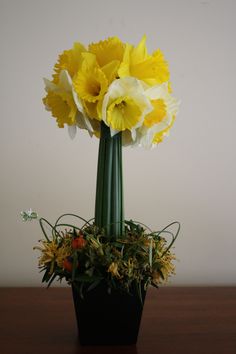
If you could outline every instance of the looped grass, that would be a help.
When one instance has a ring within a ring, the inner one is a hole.
[[[124,234],[120,238],[115,235],[107,236],[105,228],[99,228],[93,223],[93,219],[87,220],[75,214],[68,213],[60,216],[53,225],[44,218],[39,220],[45,239],[40,241],[42,245],[35,248],[41,251],[39,262],[39,268],[44,272],[43,281],[49,285],[56,279],[60,280],[65,279],[70,284],[74,284],[81,289],[91,290],[95,287],[102,281],[106,282],[108,289],[117,288],[129,292],[134,285],[137,289],[146,288],[150,285],[158,287],[160,283],[166,282],[171,275],[175,273],[175,267],[173,263],[175,256],[170,250],[178,235],[180,230],[180,224],[176,221],[171,223],[159,231],[153,231],[144,224],[136,221],[128,220],[124,220]],[[63,218],[73,217],[83,222],[81,227],[76,224],[66,222],[62,222]],[[45,223],[51,230],[51,234],[45,231]],[[171,227],[178,227],[175,233],[171,231]],[[166,236],[171,238],[171,242],[167,242]]]

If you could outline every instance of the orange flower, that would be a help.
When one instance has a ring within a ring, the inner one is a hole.
[[[86,241],[83,237],[83,235],[80,235],[80,236],[72,240],[72,247],[75,249],[81,249],[85,246],[86,242]]]
[[[72,272],[72,263],[70,259],[69,258],[68,256],[63,262],[63,268],[69,272]]]

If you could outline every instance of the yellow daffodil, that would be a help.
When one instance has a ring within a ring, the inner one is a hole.
[[[80,99],[93,103],[98,101],[102,99],[108,87],[108,82],[105,75],[99,67],[96,62],[96,55],[89,53],[85,53],[83,56],[83,62],[81,68],[76,75],[73,81],[75,90],[78,95]]]
[[[63,128],[66,123],[69,129],[69,133],[72,138],[75,135],[77,126],[82,129],[86,129],[92,134],[93,129],[84,111],[81,103],[73,89],[72,82],[71,78],[66,70],[61,70],[59,77],[59,81],[57,85],[50,81],[45,79],[45,83],[47,94],[43,101],[47,109],[52,112],[52,116],[56,118],[59,127]]]
[[[80,43],[75,43],[72,48],[63,52],[54,67],[53,81],[45,80],[47,94],[43,101],[46,107],[57,121],[58,126],[62,128],[66,123],[71,139],[75,136],[78,128],[87,130],[91,136],[95,135],[100,139],[101,121],[110,127],[111,135],[122,132],[122,146],[133,145],[141,145],[145,147],[150,147],[161,142],[166,135],[168,135],[176,116],[178,103],[171,95],[172,90],[170,82],[168,65],[162,53],[159,49],[149,54],[146,45],[146,36],[143,37],[137,46],[122,42],[118,37],[111,37],[96,43],[92,43],[86,48]]]
[[[103,102],[102,111],[102,118],[105,123],[110,127],[112,136],[118,132],[127,130],[131,131],[133,138],[135,138],[135,130],[142,125],[145,116],[153,109],[149,99],[145,96],[143,87],[139,81],[135,78],[127,77],[128,78],[119,79],[115,80],[109,87],[108,91],[104,98]]]
[[[53,117],[56,118],[59,127],[62,128],[64,127],[64,124],[72,125],[76,124],[77,108],[73,98],[71,81],[69,76],[66,71],[60,71],[59,81],[57,85],[50,81],[45,79],[44,81],[45,83],[47,94],[43,101],[47,109],[51,111]]]
[[[148,54],[146,46],[146,36],[143,37],[137,47],[135,47],[129,44],[126,44],[123,60],[118,71],[119,76],[122,77],[132,76],[137,78],[141,80],[150,85],[160,84],[169,80],[169,72],[168,65],[164,58],[164,56],[160,50],[155,51],[152,55]]]
[[[81,66],[82,60],[82,53],[83,53],[87,51],[85,47],[80,43],[76,42],[78,43],[74,43],[73,48],[69,50],[65,50],[61,55],[60,53],[58,61],[55,65],[54,68],[55,73],[53,76],[53,81],[56,85],[59,81],[59,77],[62,70],[66,70],[69,74],[71,78],[73,78],[75,74],[76,74]]]
[[[96,56],[96,60],[98,64],[106,76],[109,83],[110,83],[115,79],[117,75],[118,69],[123,58],[124,50],[125,46],[118,37],[111,37],[107,39],[97,43],[93,43],[89,45],[88,50]]]
[[[82,101],[84,109],[86,113],[90,118],[95,119],[101,120],[101,104],[108,87],[108,81],[104,73],[97,64],[95,55],[90,53],[83,53],[83,62],[81,68],[77,73],[73,81],[74,90],[77,94],[78,98]]]
[[[124,45],[120,40],[118,37],[111,37],[105,40],[101,41],[97,43],[91,43],[88,48],[88,51],[94,54],[95,54],[98,63],[100,67],[103,67],[109,63],[115,60],[121,62],[124,52]]]

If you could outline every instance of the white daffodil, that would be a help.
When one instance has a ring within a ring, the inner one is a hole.
[[[145,94],[152,104],[153,110],[145,116],[142,127],[139,128],[137,132],[137,142],[142,146],[148,148],[152,147],[152,145],[162,141],[164,135],[167,135],[169,130],[173,123],[178,110],[179,104],[178,100],[172,96],[169,92],[167,83],[165,83],[160,85],[156,85],[145,90]]]
[[[140,127],[143,124],[144,118],[147,114],[153,110],[153,108],[149,98],[145,94],[145,92],[141,83],[138,79],[131,77],[126,77],[124,78],[115,80],[109,87],[108,91],[104,97],[102,108],[102,119],[110,128],[111,134],[112,136],[121,131],[123,132],[127,130],[131,133],[132,140],[136,140],[136,129]]]
[[[89,119],[85,113],[82,105],[80,100],[75,92],[72,84],[72,80],[69,74],[66,70],[61,70],[58,83],[56,84],[46,79],[44,79],[47,95],[44,99],[46,109],[51,111],[53,116],[57,119],[58,127],[64,127],[64,123],[68,125],[68,131],[71,138],[75,138],[77,127],[88,130],[91,136],[94,131],[90,123]]]

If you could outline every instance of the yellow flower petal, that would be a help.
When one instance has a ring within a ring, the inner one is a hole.
[[[127,129],[131,130],[139,122],[142,115],[142,112],[140,108],[132,98],[128,97],[120,97],[115,100],[108,106],[107,113],[107,121],[108,125],[112,127],[113,130],[123,131]]]
[[[136,48],[133,48],[131,59],[132,59],[132,63],[133,65],[141,62],[147,59],[148,58],[148,54],[146,46],[146,36],[144,35],[141,40],[139,44],[138,44]]]
[[[120,63],[118,60],[114,60],[104,66],[102,68],[103,73],[105,74],[109,84],[116,78],[118,70]]]
[[[108,91],[104,97],[102,107],[102,118],[105,123],[110,127],[112,136],[119,131],[131,130],[132,139],[135,139],[135,133],[136,129],[142,125],[144,118],[153,108],[151,104],[150,100],[146,95],[143,87],[140,81],[134,78],[130,77],[114,80],[109,87]]]
[[[86,52],[86,48],[80,43],[74,43],[73,48],[69,50],[65,50],[62,54],[59,55],[58,62],[55,64],[54,69],[55,73],[53,76],[53,82],[57,84],[59,80],[59,77],[61,70],[67,70],[72,79],[77,72],[81,65],[82,61],[82,52]]]
[[[83,105],[86,113],[91,119],[94,119],[101,120],[101,114],[99,114],[98,109],[98,103],[103,101],[95,102],[83,101]]]
[[[165,66],[164,62],[159,60],[160,59],[157,55],[157,57],[150,57],[144,61],[134,65],[130,68],[131,75],[138,78],[139,79],[144,81],[149,84],[160,84],[169,80],[169,73],[168,69],[167,64]]]
[[[146,148],[151,148],[155,144],[161,142],[168,133],[173,124],[173,117],[177,114],[179,103],[169,92],[168,83],[163,83],[163,84],[150,87],[145,90],[145,93],[151,101],[153,109],[150,113],[146,115],[144,119],[144,123],[138,130],[137,135],[137,139],[139,142],[139,144]]]
[[[112,262],[109,267],[108,269],[108,273],[109,272],[114,276],[118,278],[121,278],[121,274],[120,276],[118,269],[118,264],[116,262]]]
[[[130,67],[131,53],[133,49],[133,46],[128,43],[127,43],[125,47],[125,49],[123,59],[118,70],[118,74],[120,78],[132,76],[130,74]]]
[[[71,94],[64,92],[57,92],[49,91],[43,101],[45,105],[51,112],[53,117],[56,118],[59,128],[63,128],[65,123],[66,124],[71,125],[76,124],[76,120],[77,108],[74,102],[72,94]]]
[[[151,103],[153,107],[153,111],[146,115],[145,119],[144,120],[144,124],[146,127],[150,127],[157,123],[161,122],[165,117],[167,113],[166,108],[167,108],[165,103],[163,99],[157,99],[155,100],[151,100]]]
[[[160,84],[169,80],[169,71],[167,62],[166,62],[162,53],[160,50],[155,51],[152,55],[148,55],[146,45],[146,37],[144,36],[136,48],[127,43],[124,55],[123,60],[118,71],[120,77],[132,76],[137,78],[145,82],[150,85]]]
[[[102,71],[97,65],[96,58],[93,54],[89,53],[83,53],[83,61],[82,66],[73,80],[74,88],[80,99],[90,102],[95,102],[102,99],[106,91],[108,86],[108,82],[105,75]]]
[[[164,55],[160,49],[159,49],[153,53],[153,57],[155,60],[155,65],[156,63],[155,70],[155,75],[157,79],[157,83],[162,84],[160,83],[166,82],[169,80],[170,76],[168,65],[167,61],[165,60]]]
[[[91,53],[95,54],[97,61],[100,67],[102,67],[112,61],[117,60],[120,62],[122,61],[124,50],[124,45],[120,40],[118,37],[111,37],[107,39],[99,42],[90,44],[88,49]]]
[[[172,120],[169,126],[161,131],[155,134],[152,142],[153,144],[157,144],[163,141],[164,137],[168,135],[169,133],[169,131],[173,125],[175,120],[175,115],[174,117],[173,115]]]
[[[63,128],[65,123],[66,124],[71,127],[73,126],[74,128],[69,129],[69,135],[74,136],[76,132],[76,125],[83,129],[87,129],[92,134],[91,127],[88,121],[88,119],[85,115],[83,107],[81,102],[74,91],[72,85],[72,81],[67,71],[62,69],[59,76],[59,81],[57,85],[51,81],[44,79],[45,84],[45,88],[48,94],[43,101],[45,105],[47,110],[51,111],[53,116],[57,119],[58,125],[59,127]]]

